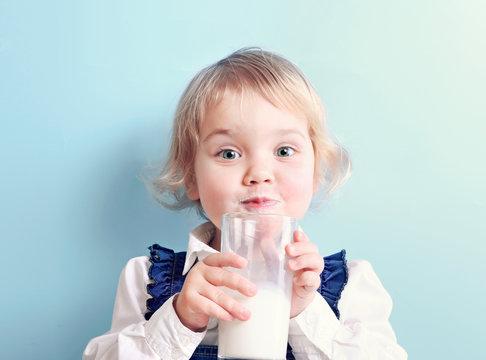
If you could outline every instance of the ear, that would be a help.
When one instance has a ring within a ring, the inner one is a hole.
[[[185,189],[187,196],[190,200],[198,200],[200,199],[198,187],[194,177],[192,175],[185,183]]]

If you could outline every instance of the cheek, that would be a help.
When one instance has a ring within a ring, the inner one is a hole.
[[[201,200],[205,203],[213,203],[217,200],[214,199],[220,198],[223,193],[224,195],[224,191],[221,191],[225,188],[221,186],[217,186],[217,182],[206,182],[202,184],[201,183],[200,190]]]
[[[294,174],[286,176],[284,182],[285,190],[284,190],[287,195],[286,200],[291,209],[289,209],[293,216],[300,218],[304,216],[312,200],[312,197],[314,193],[314,169],[313,168],[306,168],[295,172]]]
[[[225,200],[228,196],[221,191],[220,187],[211,187],[205,189],[203,196],[200,197],[201,205],[203,208],[208,219],[219,229],[221,228],[222,215],[226,212]]]
[[[288,188],[288,192],[291,196],[295,198],[300,196],[303,200],[312,197],[314,188],[314,180],[313,173],[309,174],[295,174],[292,178],[288,179],[286,186]]]
[[[228,202],[234,197],[234,186],[229,176],[223,176],[217,172],[213,172],[208,168],[204,176],[198,177],[198,186],[201,204],[210,220],[217,226],[220,224],[222,215],[226,210]]]

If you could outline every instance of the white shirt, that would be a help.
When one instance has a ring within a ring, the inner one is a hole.
[[[313,302],[298,316],[290,320],[289,331],[289,341],[296,359],[330,359],[334,360],[349,359],[407,359],[407,354],[397,343],[395,335],[388,319],[392,308],[392,301],[368,262],[362,260],[348,261],[348,281],[342,293],[338,305],[340,316],[339,321],[327,302],[320,296],[315,296]],[[82,359],[144,359],[148,360],[163,359],[178,360],[189,359],[199,344],[217,345],[217,319],[211,318],[205,332],[193,332],[184,326],[179,320],[172,305],[173,297],[169,298],[152,316],[147,322],[144,317],[146,310],[146,301],[151,297],[147,292],[147,286],[151,281],[148,275],[150,264],[149,257],[143,256],[130,259],[120,275],[110,331],[91,340],[87,346]],[[214,226],[210,223],[204,223],[190,233],[184,273],[188,272],[196,260],[202,261],[205,257],[217,251],[207,245],[214,234]]]

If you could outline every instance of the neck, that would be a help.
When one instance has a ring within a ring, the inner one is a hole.
[[[209,244],[210,247],[218,251],[221,251],[221,231],[216,226],[216,229],[213,237]]]

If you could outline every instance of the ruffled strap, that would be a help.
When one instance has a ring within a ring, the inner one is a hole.
[[[161,307],[163,303],[173,295],[181,291],[186,275],[182,275],[186,254],[186,252],[175,253],[173,250],[162,247],[157,243],[149,247],[150,253],[150,261],[151,265],[148,272],[149,278],[153,281],[147,287],[147,293],[152,296],[146,301],[147,311],[144,319],[149,320],[153,313]]]
[[[219,358],[217,357],[218,351],[218,346],[214,345],[199,345],[195,350],[193,354],[190,359],[191,360],[216,360]],[[287,349],[286,358],[288,360],[295,360],[291,347],[288,345]]]
[[[348,270],[346,262],[346,250],[342,250],[335,254],[324,257],[324,269],[321,275],[321,285],[318,291],[328,303],[338,319],[341,317],[338,309],[338,302],[341,296],[341,294],[348,280]]]

